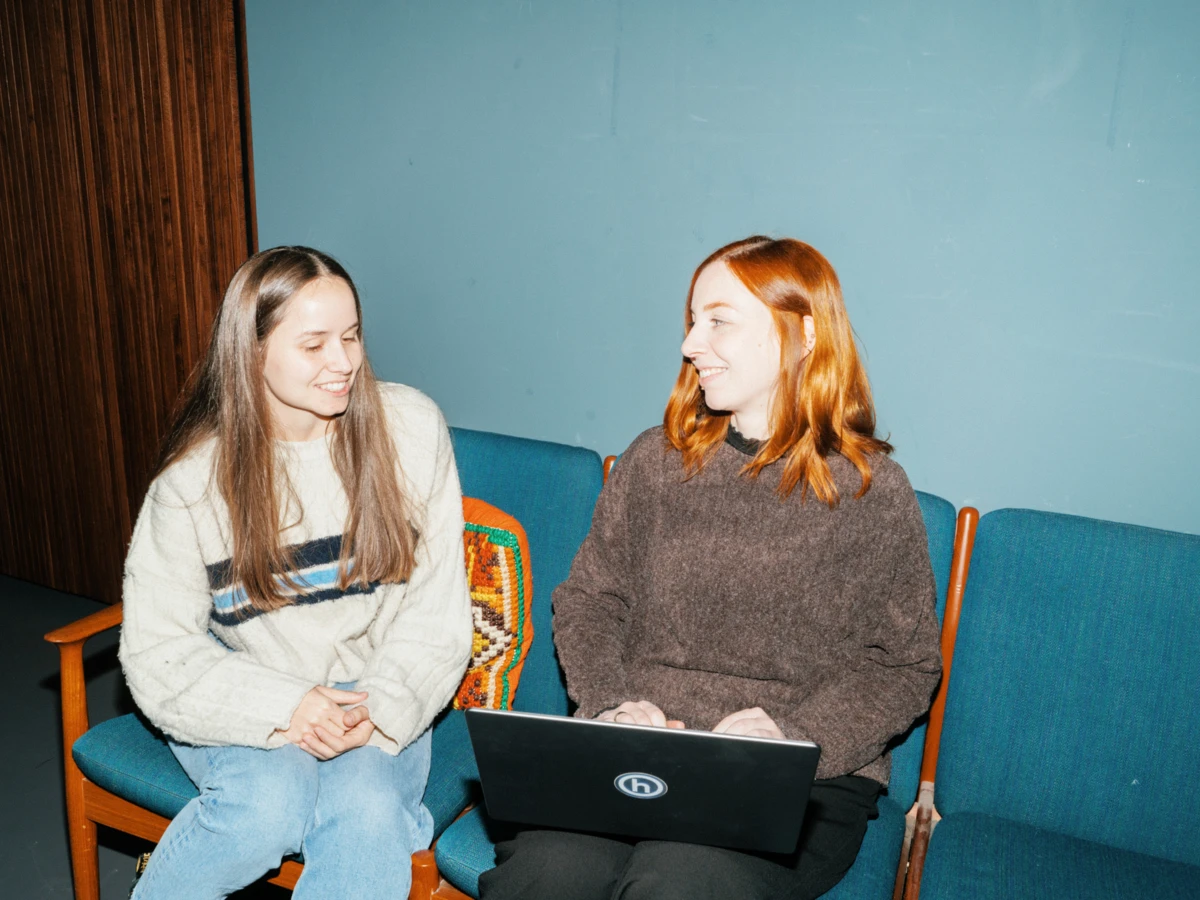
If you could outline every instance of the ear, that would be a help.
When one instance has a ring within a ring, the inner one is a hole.
[[[814,321],[812,315],[805,315],[803,318],[803,328],[804,334],[805,356],[809,355],[812,351],[815,345],[816,338],[815,333]]]

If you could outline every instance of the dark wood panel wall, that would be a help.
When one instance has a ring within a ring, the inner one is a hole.
[[[174,402],[204,348],[225,283],[255,245],[243,17],[241,0],[24,0],[0,4],[0,424],[0,572],[110,602],[119,598],[124,553]]]

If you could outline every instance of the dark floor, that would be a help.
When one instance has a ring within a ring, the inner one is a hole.
[[[62,783],[62,756],[57,649],[41,639],[45,633],[102,608],[99,603],[0,575],[0,607],[8,612],[11,622],[0,631],[0,682],[9,686],[8,736],[0,755],[9,762],[0,771],[0,796],[4,797],[0,822],[0,894],[13,898],[73,899]],[[133,709],[116,659],[116,631],[93,638],[85,647],[85,666],[88,682],[89,714],[93,723]],[[136,839],[102,828],[100,832],[100,876],[102,900],[123,900],[128,894],[136,855],[149,847]],[[238,900],[279,900],[288,894],[266,884],[237,894]],[[28,718],[21,719],[21,709],[29,709]]]

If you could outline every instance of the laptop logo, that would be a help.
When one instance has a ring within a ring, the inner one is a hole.
[[[625,795],[638,799],[652,799],[660,797],[667,793],[668,787],[663,780],[653,775],[637,772],[621,774],[614,780],[614,786]]]

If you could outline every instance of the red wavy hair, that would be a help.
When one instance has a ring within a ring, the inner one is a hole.
[[[770,405],[770,435],[742,472],[754,478],[767,466],[783,458],[784,462],[778,493],[787,497],[799,485],[803,499],[809,491],[832,508],[839,503],[839,495],[826,458],[833,452],[847,458],[859,471],[863,485],[854,496],[861,497],[869,490],[871,479],[870,455],[893,452],[890,443],[875,437],[875,413],[868,379],[861,363],[835,269],[814,247],[797,240],[755,236],[726,245],[713,253],[695,270],[688,294],[685,315],[685,334],[693,326],[692,297],[699,274],[710,265],[723,262],[771,312],[781,343],[779,380]],[[664,433],[670,445],[681,452],[688,478],[698,473],[726,437],[730,416],[707,409],[695,367],[685,358],[664,413]],[[805,355],[804,316],[812,316],[816,341],[810,354]]]

